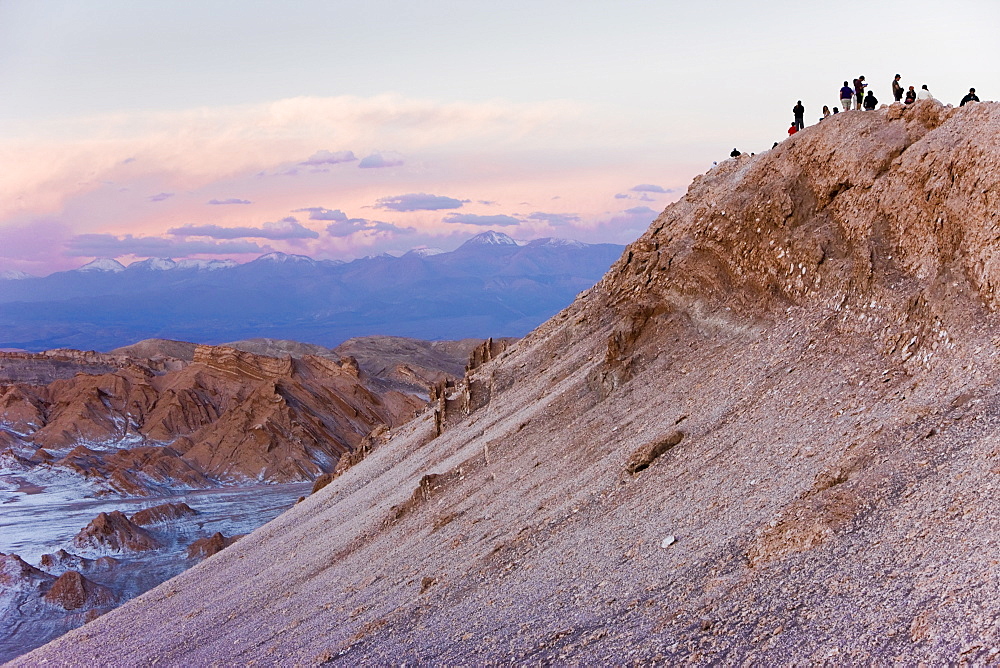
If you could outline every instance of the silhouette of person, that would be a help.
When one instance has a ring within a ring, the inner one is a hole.
[[[800,99],[792,109],[794,118],[794,124],[797,125],[798,129],[804,129],[804,117],[805,109]]]
[[[854,90],[849,86],[848,81],[844,81],[843,86],[840,90],[840,102],[845,112],[851,109],[851,105],[854,94]]]
[[[874,110],[878,102],[874,95],[872,91],[868,91],[867,95],[864,100],[864,110]]]
[[[897,73],[892,83],[892,91],[894,98],[895,102],[900,102],[902,98],[904,93],[904,89],[900,83],[901,75]]]
[[[904,104],[909,105],[913,104],[915,102],[917,94],[913,86],[909,86],[908,90],[906,92],[905,97]]]
[[[833,113],[834,115],[839,113],[839,109],[838,107],[834,107],[832,111],[832,115]]]
[[[969,92],[961,101],[960,106],[964,106],[967,102],[980,102],[980,100],[976,94],[975,88],[970,88]]]
[[[855,96],[856,98],[856,108],[861,110],[864,96],[864,89],[867,85],[865,82],[865,76],[863,75],[853,80]]]
[[[742,155],[742,153],[734,147],[734,148],[730,154],[730,157],[734,158],[738,157]]]

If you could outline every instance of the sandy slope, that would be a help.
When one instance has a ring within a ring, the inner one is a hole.
[[[313,664],[549,662],[572,664],[664,660],[698,663],[1000,661],[997,486],[1000,482],[1000,374],[996,304],[1000,105],[983,104],[952,111],[926,101],[913,108],[842,114],[804,131],[767,154],[727,162],[695,181],[685,199],[667,209],[598,286],[498,358],[480,367],[448,406],[445,431],[436,438],[432,411],[394,432],[392,439],[327,487],[239,543],[158,588],[15,662],[100,665]],[[631,475],[636,453],[679,432],[684,436],[644,470]]]

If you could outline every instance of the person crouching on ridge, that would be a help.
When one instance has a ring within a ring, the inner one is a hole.
[[[788,134],[789,136],[793,135],[798,132],[798,128],[796,123],[792,122],[790,127],[788,130]]]
[[[864,109],[870,111],[875,109],[878,102],[874,95],[872,91],[868,91],[867,95],[864,99]]]
[[[980,102],[980,100],[976,94],[975,88],[970,88],[968,94],[960,101],[960,106],[964,106],[967,102]]]

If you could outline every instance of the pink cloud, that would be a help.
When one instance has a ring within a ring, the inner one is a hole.
[[[404,161],[401,155],[392,152],[388,153],[374,153],[362,159],[357,167],[365,169],[394,167],[403,165]]]
[[[356,157],[352,151],[339,151],[333,152],[326,150],[320,150],[315,153],[308,159],[299,164],[313,166],[319,165],[336,164],[357,161]]]
[[[259,227],[240,226],[229,227],[212,224],[197,225],[191,224],[180,227],[169,229],[167,233],[171,235],[184,238],[188,237],[201,236],[220,239],[262,238],[272,240],[315,239],[319,236],[318,232],[307,228],[302,225],[293,217],[288,217],[276,222],[265,222]]]
[[[375,206],[377,208],[399,212],[422,211],[429,211],[460,208],[469,200],[459,200],[454,198],[423,193],[413,193],[396,196],[380,198]]]

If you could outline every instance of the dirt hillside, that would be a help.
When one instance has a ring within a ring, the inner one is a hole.
[[[805,130],[766,154],[726,161],[695,180],[686,196],[664,212],[597,286],[535,332],[484,364],[422,417],[392,431],[388,441],[296,508],[176,578],[15,662],[104,665],[302,664],[499,663],[617,664],[639,662],[754,664],[999,662],[1000,388],[998,296],[1000,269],[1000,105],[985,103],[954,110],[926,100],[912,107],[840,114]]]

